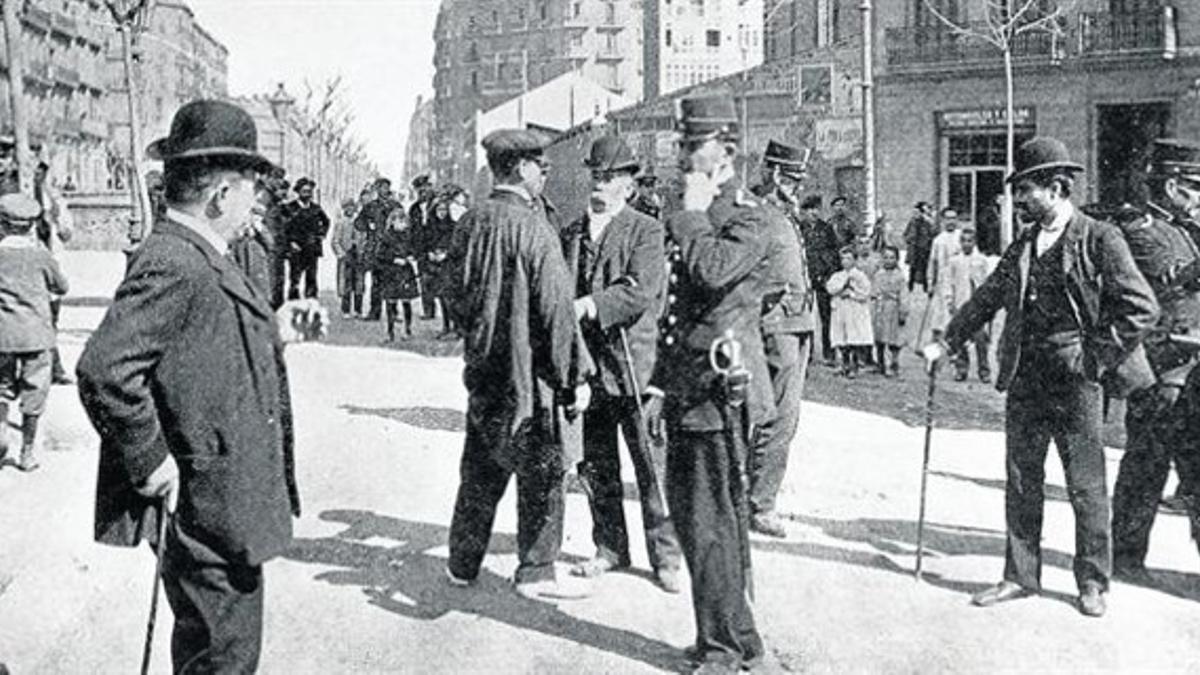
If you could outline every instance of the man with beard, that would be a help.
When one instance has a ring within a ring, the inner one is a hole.
[[[1197,231],[1196,217],[1200,214],[1200,144],[1177,140],[1157,140],[1153,146],[1146,179],[1149,197],[1145,216],[1120,222],[1137,265],[1149,282],[1162,308],[1161,318],[1145,340],[1146,353],[1157,380],[1152,386],[1129,395],[1126,416],[1127,441],[1113,494],[1113,531],[1114,577],[1151,586],[1155,581],[1145,567],[1150,534],[1173,459],[1179,475],[1183,502],[1190,518],[1193,538],[1200,542],[1200,447],[1200,376],[1195,349],[1171,339],[1173,334],[1195,337],[1200,331],[1200,253],[1188,230]]]
[[[837,237],[831,225],[820,217],[822,201],[820,196],[813,195],[806,198],[801,205],[801,226],[811,286],[815,291],[816,304],[821,326],[821,341],[822,357],[827,366],[834,366],[834,352],[830,337],[830,327],[832,316],[832,298],[826,287],[826,283],[833,274],[840,269],[840,258]]]
[[[747,597],[750,588],[747,490],[745,449],[750,429],[775,417],[774,400],[762,345],[761,314],[770,241],[765,234],[771,214],[758,199],[741,189],[734,166],[739,146],[738,116],[731,97],[711,96],[682,99],[680,153],[684,184],[680,210],[667,217],[666,228],[675,249],[668,291],[668,310],[651,392],[646,411],[654,437],[661,438],[664,421],[668,447],[667,470],[670,511],[692,579],[692,597],[697,633],[689,656],[702,672],[736,672],[759,661],[765,653]],[[723,360],[733,369],[739,351],[743,363],[723,377],[711,360]],[[713,349],[724,355],[711,359]]]
[[[615,135],[596,139],[584,164],[591,170],[592,188],[587,213],[565,228],[563,240],[567,262],[576,279],[575,311],[588,349],[595,361],[597,374],[593,382],[594,397],[584,417],[584,458],[578,473],[586,485],[593,518],[593,540],[598,550],[593,558],[574,567],[573,573],[590,578],[631,564],[625,517],[617,433],[622,431],[636,476],[650,563],[658,583],[666,592],[679,593],[680,548],[667,512],[661,469],[663,463],[655,456],[658,446],[649,442],[638,399],[643,396],[656,359],[657,325],[665,292],[664,233],[660,223],[628,206],[639,165],[627,145]]]
[[[635,210],[657,220],[662,216],[663,200],[657,190],[658,186],[658,178],[653,172],[648,172],[636,177],[636,191],[630,203]]]
[[[776,498],[785,474],[790,448],[797,431],[815,323],[814,308],[815,296],[810,281],[804,242],[798,215],[798,194],[806,173],[808,151],[772,140],[766,148],[761,184],[755,192],[776,210],[762,235],[770,241],[768,284],[763,300],[761,324],[765,354],[778,415],[762,426],[754,440],[749,471],[750,486],[751,530],[782,539],[787,533],[775,510]]]
[[[1102,433],[1103,395],[1100,383],[1103,377],[1118,394],[1137,386],[1139,345],[1158,317],[1158,306],[1151,289],[1135,264],[1128,246],[1115,226],[1098,222],[1077,211],[1070,200],[1075,175],[1084,168],[1070,159],[1065,146],[1058,140],[1039,136],[1022,145],[1015,157],[1016,170],[1007,180],[1014,185],[1015,207],[1032,226],[1007,249],[998,266],[950,321],[942,342],[929,343],[923,351],[932,369],[945,354],[956,352],[1003,307],[1007,314],[999,351],[998,390],[1007,391],[1006,432],[1006,505],[1007,549],[1003,581],[973,596],[973,604],[986,607],[1040,592],[1044,467],[1049,444],[1052,438],[1063,462],[1068,495],[1075,514],[1075,577],[1079,592],[1077,607],[1085,616],[1103,616],[1112,563],[1111,536]]]
[[[383,235],[386,230],[389,216],[393,210],[402,207],[391,195],[391,180],[381,177],[375,181],[373,199],[362,206],[354,224],[361,235],[361,247],[360,254],[370,267],[365,271],[370,273],[371,279],[369,291],[367,321],[379,321],[382,313],[382,298],[378,284],[378,269],[373,261],[377,260],[379,246]]]
[[[315,298],[318,294],[318,264],[322,253],[323,241],[330,228],[330,220],[322,207],[313,201],[315,184],[310,178],[300,178],[295,187],[297,197],[285,212],[286,223],[285,228],[290,252],[288,300],[300,299],[300,279],[304,279],[304,298]]]
[[[571,595],[557,580],[555,562],[561,549],[565,473],[581,459],[565,451],[556,427],[560,406],[571,419],[585,411],[590,395],[586,382],[593,369],[587,354],[578,352],[573,287],[555,230],[547,221],[541,196],[545,183],[545,136],[531,130],[504,129],[490,133],[482,141],[496,185],[489,197],[466,217],[456,233],[448,259],[454,267],[453,313],[465,336],[463,380],[468,392],[467,430],[460,470],[461,480],[450,529],[447,574],[451,585],[467,586],[477,578],[486,552],[498,504],[512,476],[516,475],[518,498],[518,566],[513,577],[515,592],[534,600]]]

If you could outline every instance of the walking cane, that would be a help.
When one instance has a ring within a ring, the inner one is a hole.
[[[171,515],[166,508],[165,497],[159,508],[159,523],[158,540],[156,544],[156,554],[157,558],[150,611],[147,626],[147,631],[144,646],[141,670],[141,675],[147,675],[149,671],[152,647],[153,635],[155,627],[159,592],[160,587],[167,527]]]
[[[651,450],[653,440],[650,436],[648,422],[642,400],[642,389],[637,376],[626,329],[622,326],[618,328],[629,379],[633,391],[638,417],[638,426],[637,435],[641,452],[645,454],[643,458],[650,469],[650,480],[655,491],[659,498],[659,504],[663,513],[667,514],[669,510],[665,501],[665,496],[659,477],[659,467],[655,465],[654,454]]]
[[[924,548],[923,533],[926,507],[927,482],[931,448],[931,440],[933,425],[933,413],[936,382],[937,361],[930,366],[928,390],[926,404],[926,418],[921,481],[919,514],[917,536],[917,548],[915,570],[915,579],[919,582],[922,577],[922,564]]]
[[[928,295],[928,301],[922,315],[922,318],[915,336],[914,343],[918,352],[920,351],[922,343],[922,335],[927,325],[934,299],[933,293]]]

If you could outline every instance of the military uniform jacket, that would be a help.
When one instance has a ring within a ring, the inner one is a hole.
[[[575,387],[591,374],[591,365],[574,348],[577,336],[573,288],[556,232],[546,221],[544,207],[511,190],[499,188],[459,223],[448,260],[453,273],[452,310],[465,335],[465,365],[463,379],[469,395],[468,415],[471,423],[494,441],[493,455],[498,463],[518,471],[527,461],[543,461],[548,458],[534,455],[549,448],[547,443],[524,443],[524,439],[553,436],[555,393]]]
[[[94,535],[101,543],[134,546],[142,536],[155,537],[155,503],[133,491],[170,453],[179,465],[181,493],[176,517],[179,527],[228,561],[255,566],[285,551],[292,539],[291,515],[300,513],[289,448],[285,441],[288,411],[281,401],[282,349],[274,316],[265,298],[251,288],[243,274],[198,234],[182,225],[163,219],[137,251],[105,317],[85,347],[77,368],[81,402],[101,438]]]
[[[764,334],[796,333],[811,332],[817,327],[814,312],[815,295],[811,282],[803,236],[799,223],[793,216],[791,206],[773,194],[760,198],[766,201],[764,208],[764,235],[768,240],[768,256],[766,285],[763,303],[762,328]]]
[[[665,298],[666,278],[663,225],[626,205],[610,221],[596,242],[590,241],[588,216],[582,216],[564,230],[564,250],[569,266],[577,269],[577,278],[585,284],[577,294],[591,296],[597,308],[597,320],[584,323],[584,337],[595,364],[599,380],[605,392],[614,396],[640,395],[629,381],[625,355],[620,330],[626,330],[638,385],[644,388],[653,373],[658,335],[658,323]]]
[[[722,186],[721,191],[706,212],[680,211],[667,217],[667,233],[678,248],[668,292],[667,316],[652,384],[666,393],[666,410],[687,431],[717,431],[724,428],[719,376],[711,369],[708,354],[713,341],[730,330],[743,347],[744,360],[752,378],[747,396],[751,423],[760,424],[775,416],[774,400],[764,354],[761,327],[761,309],[769,243],[763,234],[768,216],[758,199],[746,196],[733,179]]]
[[[1158,318],[1159,308],[1149,284],[1136,267],[1128,246],[1115,226],[1096,221],[1076,210],[1061,236],[1068,298],[1077,315],[1083,346],[1082,376],[1096,382],[1108,371],[1118,372],[1137,348]],[[998,352],[999,370],[996,388],[1003,391],[1009,387],[1018,369],[1023,339],[1024,306],[1029,278],[1029,271],[1039,226],[1027,228],[1004,253],[996,268],[965,305],[959,309],[947,327],[945,337],[952,349],[959,349],[1002,308],[1007,311]]]
[[[1200,337],[1200,288],[1194,283],[1187,283],[1177,275],[1200,263],[1200,253],[1189,235],[1165,209],[1151,205],[1156,215],[1122,228],[1135,262],[1151,286],[1161,308],[1159,320],[1145,338],[1146,356],[1159,381],[1182,386],[1195,363],[1194,353],[1171,340],[1170,334],[1189,334]]]

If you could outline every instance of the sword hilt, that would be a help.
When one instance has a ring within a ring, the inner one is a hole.
[[[751,374],[744,364],[742,344],[734,335],[732,330],[726,330],[722,336],[715,339],[710,346],[709,355],[710,366],[721,378],[728,404],[736,406],[741,405],[746,399],[748,386],[751,380]]]

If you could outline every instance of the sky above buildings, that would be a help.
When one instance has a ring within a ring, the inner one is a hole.
[[[385,175],[398,177],[403,161],[404,143],[417,95],[432,96],[434,29],[439,0],[189,0],[199,22],[230,49],[229,82],[231,95],[270,93],[283,81],[294,98],[303,102],[306,78],[319,93],[323,82],[342,74],[346,101],[353,107],[355,118],[352,126],[355,136],[367,143],[367,152]]]

